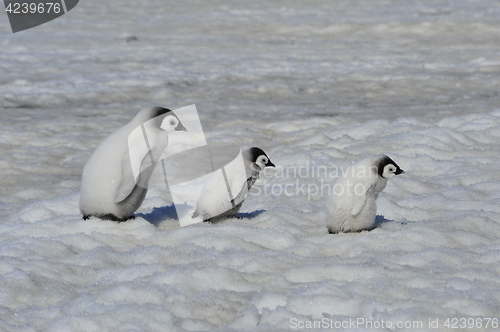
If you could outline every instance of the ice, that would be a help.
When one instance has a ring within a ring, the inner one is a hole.
[[[5,12],[0,10],[0,258],[0,331],[283,331],[294,330],[292,322],[367,320],[422,323],[425,331],[429,321],[439,319],[441,331],[446,318],[498,318],[500,298],[500,122],[499,71],[500,5],[496,0],[448,2],[424,1],[334,1],[173,2],[120,0],[109,2],[81,1],[69,14],[33,29],[12,35]],[[82,169],[94,149],[106,136],[129,121],[141,108],[159,105],[172,109],[196,104],[207,143],[228,142],[245,148],[260,146],[278,167],[262,173],[243,205],[239,216],[214,224],[201,223],[181,228],[169,193],[163,189],[151,189],[134,220],[121,223],[96,219],[82,220],[78,204]],[[328,235],[324,221],[324,202],[334,176],[360,158],[381,153],[389,155],[406,173],[390,180],[378,199],[377,228],[369,232]],[[371,330],[365,325],[338,330]]]

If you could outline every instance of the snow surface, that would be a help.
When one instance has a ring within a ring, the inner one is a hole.
[[[499,84],[500,62],[500,4],[497,0],[442,1],[340,0],[231,2],[227,1],[85,1],[61,18],[33,29],[12,35],[5,12],[0,12],[0,325],[1,331],[238,331],[245,330],[268,331],[293,330],[291,320],[303,321],[364,319],[397,322],[439,320],[441,331],[446,318],[500,318],[500,109]],[[81,170],[94,148],[110,133],[128,121],[143,107],[162,105],[173,109],[195,103],[208,141],[262,147],[279,168],[262,175],[241,209],[242,219],[230,219],[218,224],[198,224],[181,228],[163,190],[151,190],[134,220],[123,223],[81,218],[78,206]],[[370,232],[328,235],[323,221],[325,190],[333,181],[331,174],[366,156],[385,152],[407,172],[391,180],[377,200],[380,227]]]

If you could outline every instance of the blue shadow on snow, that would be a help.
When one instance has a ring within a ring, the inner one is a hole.
[[[136,213],[135,216],[140,217],[146,220],[152,224],[157,226],[162,222],[168,219],[178,220],[177,210],[176,212],[175,204],[169,205],[171,206],[156,207],[149,213]],[[235,216],[238,218],[245,219],[252,219],[265,212],[265,210],[258,210],[251,212],[239,213]]]

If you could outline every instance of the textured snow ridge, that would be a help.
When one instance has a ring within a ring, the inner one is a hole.
[[[500,221],[498,203],[500,199],[500,175],[497,168],[500,151],[500,110],[486,113],[445,118],[435,123],[409,118],[346,123],[341,119],[326,122],[316,117],[306,121],[264,124],[265,138],[275,138],[266,148],[276,164],[289,170],[288,176],[280,176],[279,170],[263,175],[244,204],[240,219],[229,219],[217,224],[197,224],[182,228],[171,216],[173,207],[166,203],[161,190],[150,192],[136,220],[120,223],[95,219],[82,220],[78,210],[78,193],[44,199],[42,191],[31,190],[16,196],[29,202],[22,208],[9,214],[0,225],[0,283],[4,286],[0,295],[0,323],[3,330],[101,330],[106,329],[159,330],[208,330],[220,328],[227,330],[269,330],[290,328],[290,320],[311,321],[326,318],[341,321],[359,317],[372,320],[427,322],[429,318],[464,317],[491,317],[497,314],[499,294]],[[312,172],[325,165],[330,170],[347,166],[363,155],[388,153],[407,173],[390,180],[378,199],[379,227],[369,232],[329,235],[323,223],[324,196],[314,192],[314,186],[334,181],[330,176],[312,176]],[[302,191],[279,195],[278,188],[286,185],[305,186]],[[238,123],[216,133],[224,138],[241,129]],[[50,150],[51,138],[38,140],[39,145]]]

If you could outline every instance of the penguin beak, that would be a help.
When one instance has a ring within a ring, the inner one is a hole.
[[[187,132],[187,129],[179,122],[176,128],[175,127],[175,131],[183,131]]]
[[[406,173],[405,172],[405,171],[399,168],[400,169],[397,169],[395,173],[397,175]]]
[[[269,160],[267,164],[264,166],[269,167],[275,167],[275,164],[273,163]]]

